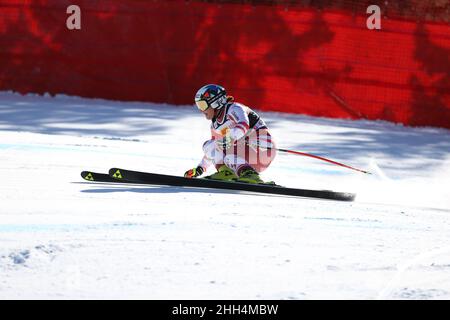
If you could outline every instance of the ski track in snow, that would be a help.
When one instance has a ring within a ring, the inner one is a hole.
[[[371,171],[374,175],[365,175],[309,158],[280,154],[262,177],[292,187],[357,192],[356,201],[352,203],[190,188],[123,185],[84,182],[79,175],[82,170],[106,172],[111,166],[158,173],[181,175],[200,160],[202,142],[209,138],[208,122],[192,107],[142,103],[128,103],[63,96],[51,97],[0,92],[0,228],[0,298],[67,299],[117,298],[122,299],[450,299],[450,131],[436,128],[411,128],[380,121],[353,121],[271,113],[262,113],[280,147],[311,153]]]

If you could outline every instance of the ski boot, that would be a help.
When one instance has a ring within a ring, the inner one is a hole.
[[[234,181],[240,182],[256,184],[264,184],[264,182],[260,177],[258,172],[251,168],[247,168],[249,169],[244,169],[240,174],[239,178],[238,178]]]
[[[221,165],[223,166],[219,167],[217,172],[211,175],[204,177],[204,179],[208,179],[226,181],[232,181],[238,178],[234,172],[230,168],[225,165]]]
[[[272,186],[279,186],[273,181],[268,181],[266,182],[261,179],[258,172],[257,173],[254,169],[248,168],[249,169],[244,169],[241,173],[239,178],[238,178],[233,181],[239,182],[257,184],[262,184]]]

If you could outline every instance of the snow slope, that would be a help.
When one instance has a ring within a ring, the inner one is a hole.
[[[436,128],[410,128],[383,122],[338,120],[272,113],[262,113],[280,147],[321,155],[353,166],[373,171],[374,175],[366,175],[310,158],[280,154],[262,177],[287,186],[357,192],[357,200],[352,203],[196,189],[85,183],[78,174],[83,170],[104,172],[114,166],[152,172],[181,175],[201,159],[201,145],[209,137],[208,122],[191,106],[178,107],[145,103],[127,103],[62,96],[55,97],[17,94],[2,92],[0,98],[0,299],[22,298],[43,299],[299,299],[450,299],[450,131]]]

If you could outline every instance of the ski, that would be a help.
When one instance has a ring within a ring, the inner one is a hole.
[[[90,171],[82,171],[81,173],[81,177],[85,180],[92,182],[105,182],[120,183],[124,183],[125,181],[118,180],[111,177],[107,174],[103,173],[98,173]]]
[[[235,190],[260,193],[304,197],[344,201],[353,201],[356,195],[354,193],[340,192],[336,192],[328,190],[314,190],[290,188],[275,185],[257,184],[252,184],[237,182],[230,182],[198,178],[186,178],[177,176],[149,173],[116,168],[109,169],[109,176],[118,181],[126,181],[130,183],[136,183],[154,185],[161,185],[185,187],[192,187],[212,189],[218,189]]]

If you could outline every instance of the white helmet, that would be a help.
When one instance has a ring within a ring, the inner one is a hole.
[[[195,96],[195,102],[198,108],[202,111],[204,111],[211,107],[211,108],[215,109],[219,109],[227,104],[227,97],[225,89],[222,86],[214,84],[209,84],[204,86],[198,90]]]

